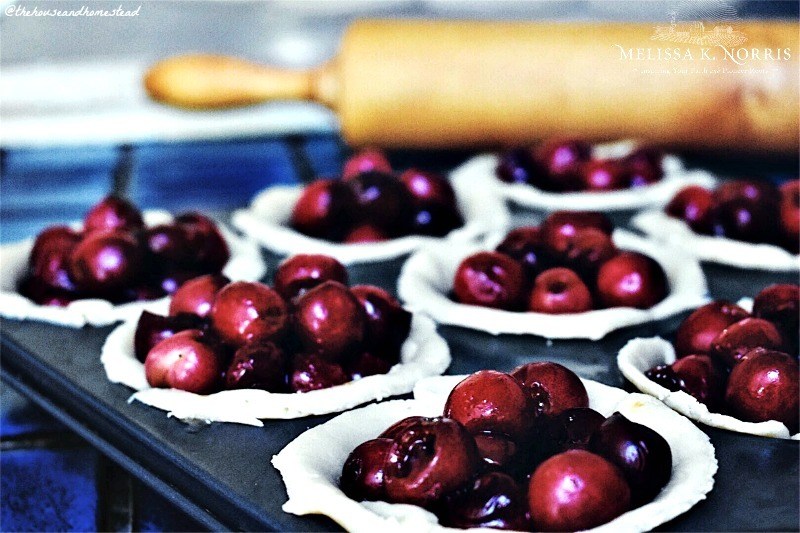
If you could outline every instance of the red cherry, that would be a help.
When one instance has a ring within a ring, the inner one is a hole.
[[[277,292],[262,283],[238,281],[229,284],[218,291],[209,315],[212,325],[223,341],[237,347],[253,342],[271,341],[280,338],[288,324],[288,310],[286,304]]]
[[[145,372],[148,383],[153,387],[161,387],[174,388],[200,394],[204,394],[210,392],[217,387],[221,369],[218,356],[212,347],[202,342],[203,335],[200,330],[192,329],[179,332],[155,345],[149,352],[145,361]]]
[[[800,179],[796,179],[784,183],[780,188],[781,197],[780,204],[780,226],[782,234],[782,245],[791,253],[796,254],[800,253]]]
[[[43,282],[41,278],[33,277],[28,276],[22,279],[18,285],[17,290],[22,295],[39,305],[65,307],[81,297],[79,292],[57,289]]]
[[[399,353],[393,361],[383,355],[379,356],[371,352],[362,352],[353,357],[348,357],[344,362],[342,366],[346,374],[351,381],[374,375],[379,375],[388,373],[393,366],[399,361]]]
[[[201,275],[200,272],[193,270],[187,270],[179,268],[172,268],[162,272],[157,271],[152,276],[151,282],[154,286],[155,292],[164,295],[172,295],[185,283]]]
[[[328,388],[343,384],[349,381],[348,375],[339,364],[325,360],[314,354],[297,354],[293,357],[289,382],[289,386],[293,392],[306,392]]]
[[[185,234],[190,257],[188,267],[208,273],[219,273],[230,258],[230,252],[226,242],[213,220],[197,212],[190,212],[177,216],[174,222],[181,227]]]
[[[529,485],[529,509],[535,528],[542,531],[575,531],[593,528],[610,521],[628,510],[630,506],[631,490],[618,468],[600,456],[583,450],[570,450],[545,460],[534,472]]]
[[[533,226],[514,228],[509,232],[501,243],[496,247],[496,251],[507,255],[521,264],[528,278],[532,278],[550,266],[552,261],[544,244],[540,228]]]
[[[455,193],[449,181],[443,177],[433,172],[413,168],[407,170],[401,174],[400,181],[404,184],[410,195],[413,202],[420,205],[438,204],[446,206],[455,207],[456,203]]]
[[[553,253],[559,256],[563,255],[569,246],[569,241],[580,229],[595,228],[611,236],[613,229],[613,224],[607,216],[600,212],[580,211],[554,211],[544,220],[541,226],[543,240]]]
[[[236,351],[230,364],[225,374],[225,389],[246,389],[250,388],[266,390],[272,392],[284,392],[286,388],[286,376],[287,358],[283,351],[272,342],[250,344],[242,347]]]
[[[499,472],[487,472],[477,477],[470,486],[448,497],[440,515],[441,523],[446,526],[464,529],[475,528],[488,528],[522,531],[531,530],[526,516],[528,508],[525,491],[519,487],[509,475]]]
[[[287,302],[312,288],[330,280],[339,282],[348,285],[348,274],[346,268],[335,258],[319,254],[298,254],[283,261],[276,270],[273,281],[274,288]]]
[[[119,289],[134,282],[143,270],[143,251],[139,242],[129,233],[121,231],[95,231],[84,238],[82,242],[75,247],[69,259],[69,273],[71,278],[80,289],[93,294],[100,294]]]
[[[162,265],[166,264],[175,265],[182,265],[190,262],[189,244],[187,241],[187,235],[182,226],[175,224],[162,224],[145,229],[144,240],[147,245],[150,257],[157,265]]]
[[[771,323],[765,320],[757,318],[746,318],[725,328],[711,344],[711,355],[716,359],[730,368],[736,366],[743,356],[752,349],[759,347],[783,351],[784,347],[783,339],[777,328]]]
[[[717,203],[714,208],[713,215],[715,222],[714,231],[715,235],[722,236],[732,239],[755,243],[762,242],[774,242],[779,235],[778,222],[774,215],[780,207],[776,204],[768,204],[764,202],[760,202],[747,198],[738,198],[722,203]]]
[[[523,148],[515,148],[502,153],[495,172],[499,179],[507,183],[516,183],[529,184],[542,188],[546,188],[552,186],[548,182],[547,171],[541,163],[534,160],[530,150]]]
[[[418,423],[427,421],[430,418],[421,416],[411,416],[394,423],[385,430],[378,436],[381,438],[386,438],[394,440],[396,438],[406,431],[406,429],[411,427]]]
[[[369,285],[358,285],[351,288],[352,293],[358,300],[364,311],[366,319],[364,342],[365,347],[383,355],[388,355],[392,359],[399,357],[400,348],[408,336],[411,328],[412,315],[402,307],[398,301],[386,291],[378,287]]]
[[[589,290],[577,274],[569,269],[560,267],[550,269],[543,272],[536,277],[533,288],[530,294],[528,305],[528,310],[538,312],[552,314],[564,314],[585,312],[592,309],[592,298]]]
[[[642,309],[650,308],[665,298],[668,293],[668,285],[666,274],[660,264],[648,256],[635,252],[623,252],[603,263],[598,271],[597,280],[597,294],[602,304],[606,307],[632,307]]]
[[[798,364],[796,360],[784,353],[761,349],[757,349],[748,353],[733,369],[729,377],[725,399],[732,412],[745,421],[758,422],[770,420],[777,420],[785,424],[792,434],[798,431]]]
[[[411,197],[405,186],[393,175],[377,172],[360,173],[352,178],[348,182],[355,196],[356,205],[355,210],[360,219],[369,223],[391,236],[404,235],[410,222],[411,206]]]
[[[768,203],[772,204],[777,203],[780,199],[780,194],[776,187],[770,183],[765,181],[745,180],[730,180],[720,184],[714,192],[714,199],[716,204],[723,204],[733,200],[739,200],[743,199],[750,200],[757,203]]]
[[[533,412],[530,396],[524,391],[517,380],[505,373],[492,370],[483,370],[470,375],[454,387],[446,401],[443,412],[444,416],[458,421],[471,433],[489,431],[506,435],[517,441],[525,437],[530,428]]]
[[[478,448],[480,456],[486,464],[500,468],[506,471],[510,471],[517,468],[519,447],[513,439],[501,433],[497,433],[489,431],[473,432],[472,434]]]
[[[606,420],[602,414],[588,407],[578,407],[564,410],[556,416],[550,417],[546,420],[545,427],[546,435],[553,445],[553,454],[562,452],[572,449],[588,449],[590,439],[599,426]]]
[[[599,268],[608,260],[618,255],[619,251],[610,236],[596,228],[585,228],[579,230],[566,240],[567,246],[562,257],[565,266],[579,274],[586,283],[593,283],[596,279]]]
[[[386,493],[384,479],[384,470],[389,451],[393,443],[392,439],[379,438],[366,441],[358,446],[350,453],[343,466],[340,481],[340,487],[345,494],[352,499],[359,501],[367,500],[371,501],[386,500]]]
[[[455,229],[463,225],[463,219],[455,206],[430,202],[416,206],[412,210],[409,232],[413,234],[425,235],[437,237],[442,237],[448,234]]]
[[[561,191],[577,190],[580,186],[580,165],[591,160],[591,145],[585,141],[577,140],[565,140],[557,139],[546,142],[535,149],[534,159],[547,170],[548,190]]]
[[[627,188],[631,181],[632,176],[629,167],[619,160],[608,159],[610,160],[595,160],[584,163],[580,168],[580,175],[584,189],[589,191],[600,192],[616,190]]]
[[[380,150],[375,148],[366,148],[351,156],[344,164],[342,176],[345,181],[362,173],[371,172],[380,172],[390,174],[392,173],[392,168],[384,153]]]
[[[511,309],[518,305],[523,292],[525,282],[522,267],[515,261],[506,255],[495,252],[479,252],[464,259],[456,271],[453,290],[456,300],[462,303],[500,309]]]
[[[161,341],[174,335],[175,333],[189,329],[198,329],[201,325],[201,320],[197,317],[193,315],[170,316],[166,317],[154,314],[147,311],[143,311],[138,320],[134,337],[134,353],[139,361],[144,362],[149,351],[157,344]]]
[[[308,236],[336,241],[340,240],[350,227],[351,221],[350,213],[354,210],[355,199],[352,190],[345,184],[338,180],[318,180],[306,186],[296,203],[292,212],[290,224],[294,229]]]
[[[532,398],[537,416],[542,415],[554,416],[568,409],[583,407],[588,407],[588,395],[584,386],[580,379],[574,372],[559,364],[551,362],[534,362],[519,366],[510,373],[517,380]]]
[[[800,316],[800,286],[792,284],[779,284],[766,287],[754,298],[753,313],[755,317],[769,320],[779,329],[792,354],[798,354],[798,335]]]
[[[683,357],[692,354],[708,354],[711,350],[711,344],[724,329],[732,324],[750,316],[748,312],[739,306],[728,301],[720,300],[702,306],[690,314],[681,324],[676,333],[674,345],[678,357]]]
[[[369,224],[363,224],[356,226],[348,232],[344,239],[344,242],[350,244],[382,242],[388,240],[388,236],[385,233],[374,226]]]
[[[445,418],[432,418],[409,424],[402,433],[395,438],[389,452],[384,471],[384,478],[388,497],[392,502],[407,503],[424,506],[433,504],[443,496],[466,485],[472,478],[481,460],[474,440],[464,427],[456,421]]]
[[[660,181],[663,177],[663,152],[651,147],[639,147],[627,156],[623,158],[623,162],[630,167],[630,186],[635,187],[649,185]]]
[[[208,316],[218,291],[231,282],[226,276],[219,274],[214,275],[208,274],[188,280],[184,283],[173,293],[169,307],[169,314],[173,316],[186,313],[204,317]]]
[[[296,332],[301,343],[307,351],[314,353],[327,360],[337,362],[349,351],[356,351],[364,337],[366,322],[365,313],[358,299],[346,286],[334,281],[327,281],[302,295],[295,303],[294,319]]]
[[[84,231],[87,233],[96,231],[125,230],[131,231],[140,229],[144,227],[144,222],[140,211],[130,202],[124,199],[113,196],[108,196],[90,209],[86,215],[84,221]]]
[[[29,257],[29,269],[32,276],[44,284],[48,289],[58,289],[67,293],[74,292],[76,288],[69,271],[69,259],[74,249],[81,241],[81,234],[65,226],[55,226],[46,229],[37,236]]]
[[[713,411],[718,410],[722,402],[727,376],[721,366],[708,355],[689,355],[681,358],[671,365],[661,365],[647,371],[646,376],[670,390],[686,392]]]
[[[665,211],[670,216],[684,221],[694,231],[701,234],[711,234],[713,230],[713,193],[707,189],[695,185],[687,186],[680,190],[666,206]]]

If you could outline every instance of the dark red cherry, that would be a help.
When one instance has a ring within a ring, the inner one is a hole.
[[[563,255],[569,246],[569,241],[580,229],[595,228],[611,236],[613,229],[612,223],[604,213],[585,211],[555,211],[546,218],[541,225],[542,237],[545,243],[553,253],[559,256]]]
[[[145,372],[148,383],[153,387],[162,387],[179,389],[199,394],[205,394],[213,391],[218,387],[221,370],[220,357],[213,347],[203,342],[203,333],[199,330],[191,329],[179,332],[161,341],[150,350],[145,361]]]
[[[479,252],[468,257],[463,260],[456,271],[453,290],[456,300],[462,303],[500,309],[512,309],[518,305],[522,296],[525,284],[524,274],[521,265],[504,254],[493,252]]]
[[[665,211],[669,216],[682,220],[694,231],[701,234],[712,234],[713,230],[713,193],[709,190],[696,185],[687,186],[680,190],[666,206]]]
[[[364,223],[356,226],[345,235],[343,242],[350,244],[382,242],[388,240],[389,238],[386,233],[372,225]]]
[[[102,294],[132,284],[143,271],[144,254],[140,243],[129,233],[121,231],[96,231],[86,236],[73,250],[69,260],[69,271],[70,277],[78,288],[89,293]]]
[[[780,193],[774,185],[766,181],[744,180],[732,180],[721,183],[714,192],[714,200],[717,205],[723,204],[730,201],[743,199],[752,201],[755,203],[776,204],[780,199]]]
[[[480,456],[486,464],[508,471],[516,469],[518,465],[518,455],[519,447],[513,439],[505,434],[488,431],[474,432],[472,434],[479,451]]]
[[[187,266],[195,270],[200,270],[207,273],[219,273],[230,258],[230,252],[226,242],[213,220],[199,213],[189,212],[176,217],[175,223],[181,226],[186,235],[187,246],[190,252]]]
[[[273,287],[285,300],[289,301],[310,289],[330,280],[348,285],[348,274],[346,269],[339,261],[332,257],[319,254],[297,254],[285,260],[278,266],[273,279]]]
[[[591,158],[591,145],[585,141],[575,140],[561,140],[557,139],[544,143],[535,149],[534,159],[546,169],[548,181],[550,185],[549,190],[566,191],[577,190],[580,186],[580,168],[582,163],[588,162]]]
[[[41,278],[27,276],[22,279],[18,285],[17,289],[21,295],[29,299],[39,305],[65,307],[74,301],[80,299],[82,295],[74,290],[70,291],[62,289],[57,289],[43,282]]]
[[[618,160],[608,159],[606,160],[595,160],[587,162],[581,165],[580,170],[581,181],[585,190],[593,192],[602,192],[622,189],[626,188],[630,185],[632,177],[629,166]]]
[[[622,252],[600,265],[597,276],[597,294],[603,306],[608,307],[632,307],[640,309],[647,309],[658,303],[667,296],[669,289],[666,274],[660,264],[648,256],[637,252]]]
[[[693,312],[682,322],[676,333],[674,345],[678,357],[694,354],[708,354],[711,350],[711,344],[724,329],[732,324],[750,316],[748,312],[739,306],[728,301],[722,300],[706,304]]]
[[[551,266],[552,260],[549,256],[539,228],[534,226],[526,226],[512,229],[496,248],[497,252],[504,253],[521,264],[527,277],[532,279],[540,272]]]
[[[429,203],[416,206],[412,209],[409,233],[437,237],[443,237],[455,229],[463,226],[463,219],[455,206],[435,203]]]
[[[396,178],[392,175],[378,172],[369,172],[356,175],[348,182],[355,196],[356,206],[355,211],[361,219],[373,225],[391,236],[395,236],[405,234],[409,223],[411,206],[411,197],[405,186]]]
[[[351,216],[356,202],[352,191],[346,184],[338,180],[318,180],[306,186],[294,206],[291,217],[290,223],[293,228],[302,233],[309,236],[329,240],[338,241],[342,239],[349,229],[352,223]]]
[[[366,317],[364,344],[368,348],[377,352],[391,353],[399,353],[400,346],[407,338],[411,328],[412,315],[401,306],[400,302],[383,289],[370,285],[358,285],[351,288],[352,294],[357,298],[363,309]]]
[[[574,372],[559,364],[551,362],[534,362],[519,366],[511,372],[511,376],[518,380],[524,389],[532,398],[537,416],[544,415],[554,416],[568,409],[583,407],[588,407],[588,395],[584,386],[580,379]]]
[[[546,270],[536,277],[528,302],[528,310],[535,312],[551,314],[564,314],[585,312],[592,309],[592,298],[589,289],[576,273],[568,268],[559,267]]]
[[[69,259],[73,251],[81,241],[82,235],[65,226],[55,226],[46,229],[37,236],[29,257],[29,269],[32,276],[48,288],[47,292],[53,292],[49,289],[55,289],[69,293],[75,292],[76,288],[69,271]]]
[[[360,174],[368,172],[380,172],[390,174],[392,173],[392,168],[388,160],[383,152],[376,148],[365,148],[348,158],[343,167],[342,178],[348,180]]]
[[[294,314],[295,330],[300,341],[307,351],[315,353],[326,360],[339,362],[348,351],[356,351],[364,338],[366,323],[365,313],[358,299],[346,286],[334,281],[327,281],[308,291],[296,300]]]
[[[174,335],[175,333],[189,329],[199,329],[203,323],[197,316],[191,315],[169,316],[167,317],[143,311],[138,320],[134,337],[134,351],[136,358],[143,363],[149,351],[159,342]]]
[[[800,316],[800,286],[792,284],[776,284],[765,288],[755,298],[753,308],[753,315],[758,318],[766,319],[774,324],[779,330],[791,354],[798,354],[798,336]]]
[[[632,505],[638,506],[651,501],[670,480],[672,469],[672,454],[669,444],[659,433],[644,425],[631,421],[620,413],[616,412],[606,419],[594,432],[589,443],[591,451],[603,457],[619,468],[630,486]]]
[[[274,341],[281,337],[288,324],[289,319],[287,305],[276,291],[261,283],[239,281],[228,284],[218,291],[208,316],[214,328],[224,342],[237,347],[253,342]]]
[[[371,352],[361,352],[354,356],[347,357],[342,366],[350,381],[361,379],[368,376],[386,374],[399,360],[399,352],[393,360],[383,356],[376,355]]]
[[[186,233],[181,225],[174,224],[162,224],[145,229],[144,237],[151,260],[158,265],[170,264],[171,265],[182,265],[187,263],[190,258],[190,251]]]
[[[651,147],[639,147],[621,160],[630,167],[630,187],[636,187],[649,185],[660,181],[663,177],[663,152]]]
[[[780,218],[780,227],[782,235],[781,244],[791,253],[796,254],[800,253],[800,180],[796,179],[784,183],[780,188],[781,197],[779,210]]]
[[[727,377],[724,368],[708,355],[689,355],[681,358],[671,365],[659,365],[645,372],[646,377],[672,391],[683,391],[692,396],[713,411],[719,410],[723,398]]]
[[[131,231],[140,229],[144,227],[144,222],[140,211],[130,202],[124,199],[114,196],[108,196],[90,209],[86,215],[84,221],[84,231],[87,233],[96,231],[127,230]]]
[[[630,506],[631,490],[621,472],[616,466],[598,455],[584,450],[569,450],[546,460],[536,469],[530,480],[528,496],[530,516],[537,531],[577,531],[592,528],[610,521],[628,510]]]
[[[160,292],[166,295],[171,295],[177,292],[180,287],[187,282],[198,277],[202,274],[195,270],[190,270],[179,268],[171,268],[164,271],[157,271],[151,275],[151,284],[156,288],[156,292]]]
[[[567,239],[567,247],[562,256],[564,266],[576,272],[588,285],[596,280],[598,269],[608,260],[617,255],[619,251],[610,236],[596,228],[586,228],[578,230],[572,237]]]
[[[204,317],[208,316],[218,291],[231,281],[223,274],[209,274],[191,279],[182,284],[173,294],[169,306],[169,314],[173,316],[186,313]]]
[[[418,205],[429,205],[433,204],[452,207],[456,207],[456,198],[454,190],[449,181],[440,175],[433,172],[411,168],[402,173],[399,180],[404,184],[410,195],[413,202]]]
[[[343,384],[349,382],[349,377],[341,365],[325,360],[314,354],[302,354],[297,354],[292,358],[289,379],[289,386],[293,392],[306,392],[324,389]]]
[[[440,522],[445,526],[463,529],[478,528],[488,528],[505,530],[525,531],[531,529],[527,517],[528,506],[526,494],[509,475],[499,472],[488,472],[476,477],[472,484],[448,497],[440,514]]]
[[[431,418],[407,425],[404,431],[395,438],[389,452],[384,471],[384,477],[388,498],[394,502],[429,506],[445,495],[466,485],[472,478],[481,460],[474,440],[464,427],[456,421],[445,418]]]
[[[394,423],[381,433],[378,437],[383,438],[394,439],[401,435],[408,428],[413,426],[418,423],[427,421],[430,418],[421,416],[411,416]]]
[[[739,198],[716,204],[713,210],[713,216],[715,221],[714,234],[732,239],[755,243],[775,241],[779,231],[776,213],[779,205],[773,204],[761,203],[748,198]]]
[[[599,426],[605,421],[605,417],[597,411],[587,407],[579,407],[565,410],[547,421],[547,434],[555,446],[555,454],[572,449],[587,449],[590,439]]]
[[[785,424],[792,435],[798,431],[798,387],[799,381],[797,360],[784,353],[762,349],[755,349],[747,354],[731,371],[725,395],[725,400],[733,414],[745,421],[754,422],[777,420]]]
[[[517,183],[539,185],[546,181],[546,169],[539,163],[533,160],[531,152],[525,148],[515,148],[505,151],[500,155],[500,159],[496,168],[496,174],[500,180],[509,183]]]
[[[503,434],[517,440],[521,439],[528,433],[533,416],[533,406],[529,395],[522,388],[517,380],[505,373],[492,370],[482,370],[467,377],[453,388],[446,401],[443,412],[444,416],[458,421],[471,433],[487,431]]]
[[[339,483],[341,489],[348,497],[357,501],[377,501],[386,499],[386,493],[384,479],[384,469],[389,450],[394,442],[390,439],[382,438],[377,438],[363,442],[352,451],[344,463]]]
[[[785,347],[781,333],[771,322],[757,318],[746,318],[725,328],[711,344],[711,355],[729,368],[734,367],[746,353],[752,349],[760,347],[775,350],[785,351]]]
[[[286,381],[287,357],[281,349],[272,342],[265,342],[246,345],[237,349],[225,374],[225,389],[261,389],[273,392],[284,392],[286,388]]]

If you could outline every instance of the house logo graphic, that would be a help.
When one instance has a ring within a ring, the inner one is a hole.
[[[695,2],[680,2],[669,12],[670,18],[670,24],[656,26],[654,33],[650,36],[650,40],[708,47],[717,45],[729,48],[737,47],[747,42],[747,36],[742,32],[735,29],[733,23],[739,19],[736,9],[722,0],[699,4]]]

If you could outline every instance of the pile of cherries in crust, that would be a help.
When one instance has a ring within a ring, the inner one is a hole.
[[[557,211],[550,214],[539,227],[521,227],[510,231],[494,251],[483,251],[469,256],[460,263],[454,278],[453,298],[460,303],[513,311],[530,311],[553,314],[577,313],[601,308],[620,307],[649,308],[665,298],[669,290],[666,274],[660,264],[650,257],[639,252],[618,250],[612,240],[612,223],[603,213],[584,211]]]
[[[174,293],[167,317],[145,312],[141,315],[135,333],[135,356],[144,363],[147,381],[153,387],[168,387],[204,394],[226,389],[256,388],[274,392],[304,392],[331,387],[370,375],[385,373],[400,360],[401,347],[410,332],[411,314],[402,308],[397,300],[381,288],[365,285],[349,287],[347,270],[336,259],[321,255],[296,255],[282,262],[275,274],[272,287],[258,282],[231,282],[222,275],[206,275],[190,280]]]
[[[766,181],[737,180],[725,182],[713,191],[697,186],[686,187],[677,193],[665,208],[666,213],[671,217],[682,220],[697,234],[717,236],[753,243],[763,243],[777,245],[794,254],[800,253],[800,180],[796,179],[784,183],[779,188]]]
[[[798,432],[798,385],[798,320],[800,316],[800,286],[788,284],[768,286],[755,297],[752,315],[736,304],[725,301],[715,301],[699,308],[684,320],[677,331],[674,343],[677,359],[673,364],[656,366],[645,373],[648,378],[670,390],[686,392],[708,407],[710,411],[732,415],[744,421],[755,422],[774,420],[784,423],[792,434]]]
[[[65,306],[78,299],[99,298],[116,303],[156,299],[172,293],[184,282],[199,275],[219,273],[231,257],[227,244],[212,220],[198,213],[190,212],[177,216],[172,223],[146,227],[141,212],[128,201],[110,195],[91,208],[84,218],[82,231],[62,225],[48,227],[37,236],[30,254],[27,273],[18,285],[19,293],[40,305]]]
[[[436,173],[412,168],[396,176],[383,153],[372,148],[356,154],[345,163],[342,179],[320,179],[305,187],[292,212],[290,223],[292,228],[308,236],[334,242],[353,243],[379,242],[408,235],[419,235],[441,237],[464,224],[457,206],[455,193],[449,181]]]
[[[565,367],[548,361],[525,364],[509,373],[487,370],[474,373],[456,386],[447,399],[442,417],[411,416],[394,424],[376,438],[358,445],[346,460],[340,479],[341,490],[352,499],[414,504],[436,513],[442,525],[460,528],[487,527],[501,529],[541,531],[576,531],[600,525],[655,498],[671,478],[672,452],[665,438],[650,428],[631,421],[618,412],[607,417],[588,407],[587,391],[578,377]]]
[[[641,147],[620,158],[596,159],[592,157],[592,145],[586,141],[570,139],[554,139],[533,147],[516,148],[502,153],[495,173],[503,182],[527,184],[548,192],[605,192],[645,186],[658,182],[663,178],[662,160],[664,155],[659,151],[648,147]]]

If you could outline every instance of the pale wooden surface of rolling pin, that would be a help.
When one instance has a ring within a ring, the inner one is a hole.
[[[735,23],[735,29],[747,37],[748,59],[740,65],[726,57],[722,48],[710,45],[704,57],[699,46],[652,40],[655,24],[586,24],[363,20],[352,25],[345,34],[339,55],[328,64],[308,72],[284,72],[230,58],[207,56],[173,58],[156,66],[146,77],[146,87],[155,98],[176,105],[204,108],[249,104],[271,99],[312,99],[327,104],[338,112],[344,137],[350,144],[426,148],[495,146],[522,144],[559,134],[602,140],[632,137],[667,146],[797,153],[800,122],[798,78],[798,24],[783,22]],[[651,61],[622,57],[640,49],[680,50],[681,59]],[[766,60],[765,48],[780,59]],[[752,49],[760,50],[755,60]]]

